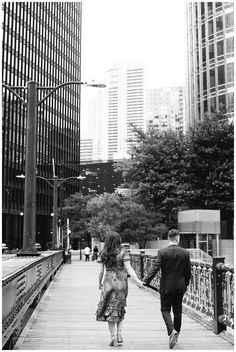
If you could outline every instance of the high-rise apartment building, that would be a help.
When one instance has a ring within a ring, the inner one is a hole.
[[[82,6],[80,2],[3,2],[2,7],[2,77],[3,83],[9,86],[21,87],[16,92],[25,99],[27,95],[27,89],[23,89],[28,81],[32,80],[37,82],[39,87],[53,87],[69,81],[80,81],[81,75],[81,26]],[[79,171],[80,115],[80,85],[74,85],[62,88],[55,92],[39,106],[37,118],[37,174],[47,179],[53,176],[52,160],[55,160],[56,174],[60,179],[78,175]],[[3,240],[9,248],[22,248],[22,213],[24,201],[24,181],[15,177],[25,173],[25,165],[26,153],[25,149],[26,123],[26,107],[9,90],[3,89],[2,122],[3,133],[2,138],[2,153],[3,157],[2,168],[2,176]],[[49,185],[44,181],[37,178],[36,223],[36,242],[41,243],[43,250],[51,240],[50,235],[53,192]],[[78,190],[78,181],[72,180],[63,184],[65,197]],[[38,100],[42,99],[49,91],[39,88],[38,93]]]
[[[119,159],[124,157],[128,157],[128,153],[134,136],[133,131],[133,125],[144,130],[145,124],[144,97],[144,68],[143,64],[139,62],[130,61],[128,62],[122,62],[114,65],[108,72],[107,80],[108,108],[108,159]]]
[[[192,125],[195,121],[199,121],[203,118],[205,113],[221,112],[232,118],[234,114],[234,2],[187,2],[186,7],[187,47],[187,62],[188,66],[187,79],[187,124]]]
[[[171,129],[177,131],[184,131],[184,91],[183,87],[177,87],[150,88],[146,90],[146,127],[154,127],[160,130],[164,130]]]

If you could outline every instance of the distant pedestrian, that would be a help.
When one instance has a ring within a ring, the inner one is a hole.
[[[95,245],[93,249],[93,260],[97,260],[98,255],[98,251],[99,251],[97,246]]]
[[[173,229],[168,232],[169,246],[158,251],[158,256],[151,269],[143,281],[144,285],[149,285],[149,284],[161,268],[160,290],[161,312],[166,325],[169,338],[169,347],[173,348],[177,342],[181,327],[182,315],[182,304],[183,296],[187,289],[191,276],[191,263],[188,251],[178,246],[180,238],[179,230]],[[172,307],[174,318],[173,322],[170,313]]]
[[[90,257],[90,253],[91,249],[88,247],[90,246],[86,246],[84,250],[85,256],[85,260],[88,261],[89,261]]]

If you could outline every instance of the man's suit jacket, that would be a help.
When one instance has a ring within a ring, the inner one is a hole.
[[[169,245],[169,246],[158,251],[158,256],[150,271],[144,280],[143,279],[144,283],[148,285],[161,268],[160,292],[165,294],[174,293],[182,293],[186,292],[191,276],[191,264],[189,254],[187,250],[180,247],[176,245]]]

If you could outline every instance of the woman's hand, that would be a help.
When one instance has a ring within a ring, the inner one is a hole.
[[[145,286],[144,286],[142,281],[138,281],[140,282],[137,282],[137,286],[141,289],[146,290]]]
[[[99,290],[101,290],[103,285],[101,284],[99,284]]]

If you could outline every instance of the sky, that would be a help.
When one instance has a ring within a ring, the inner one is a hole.
[[[100,81],[105,79],[105,74],[108,68],[115,62],[119,61],[136,59],[145,61],[146,71],[147,87],[153,88],[184,83],[185,77],[185,13],[184,0],[90,0],[84,0],[82,3],[82,55],[81,59],[82,71],[82,80],[90,81],[91,80]]]
[[[116,62],[130,60],[141,60],[145,65],[145,74],[146,88],[155,88],[169,86],[183,85],[185,81],[186,60],[185,55],[185,0],[82,0],[82,24],[81,57],[81,75],[82,81],[89,82],[93,80],[99,83],[106,83],[105,79],[107,70]],[[95,88],[82,87],[81,119],[82,135],[86,136],[89,126],[87,126],[88,102],[91,97],[97,93]]]

